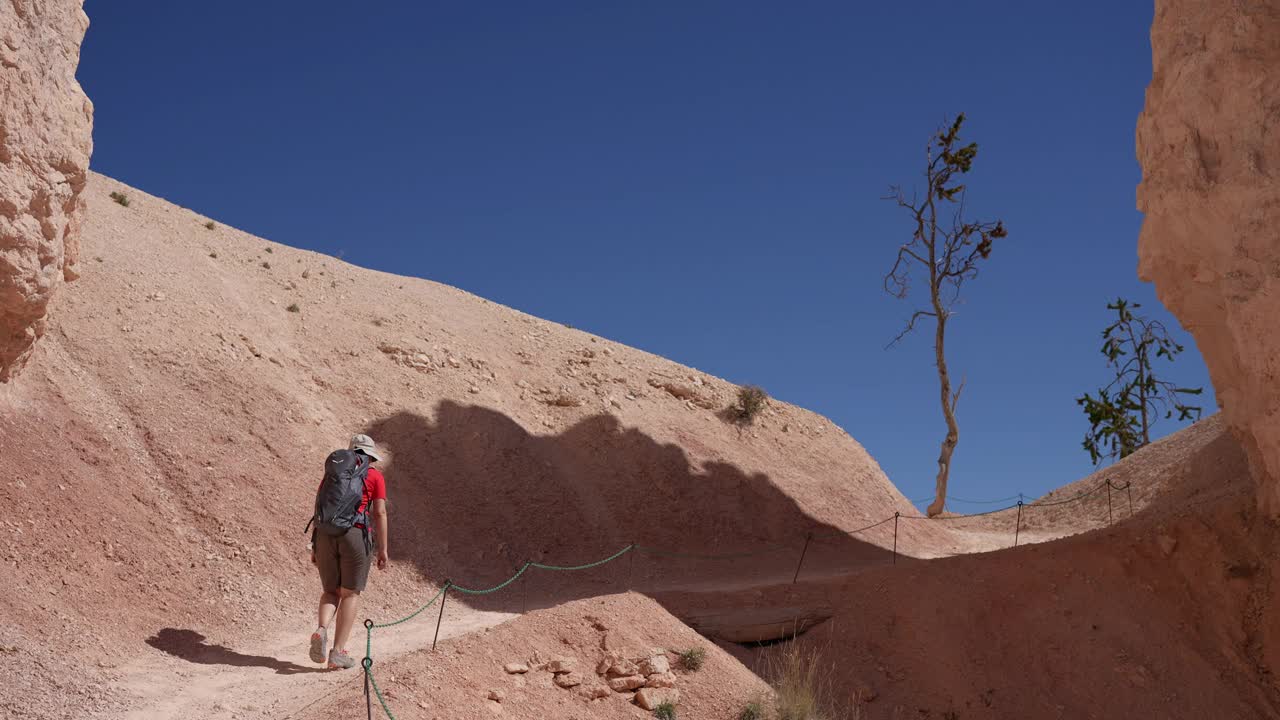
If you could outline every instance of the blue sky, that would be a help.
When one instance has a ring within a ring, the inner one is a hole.
[[[968,198],[976,216],[1004,219],[1011,233],[971,284],[949,332],[949,362],[966,381],[951,493],[972,499],[1041,492],[1084,475],[1092,468],[1080,444],[1086,421],[1072,398],[1108,380],[1099,348],[1108,300],[1123,294],[1172,325],[1189,350],[1170,372],[1180,384],[1209,385],[1195,345],[1137,278],[1134,127],[1150,72],[1150,2],[725,2],[365,3],[216,3],[87,0],[90,21],[79,77],[96,107],[94,169],[274,241],[334,254],[360,265],[445,282],[511,306],[654,352],[823,413],[863,443],[910,498],[929,496],[942,425],[927,333],[885,350],[911,309],[882,292],[882,277],[911,228],[901,211],[880,199],[889,183],[918,183],[924,144],[935,127],[957,111],[968,113],[966,136],[980,144]]]

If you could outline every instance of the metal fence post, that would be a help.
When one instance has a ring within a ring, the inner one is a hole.
[[[371,633],[374,624],[371,618],[366,618],[364,622],[367,636],[366,647],[366,654],[362,660],[361,664],[364,672],[364,693],[366,701],[367,716],[368,720],[372,720],[372,710],[370,688],[371,667],[373,663],[371,656]]]
[[[433,638],[432,651],[436,649],[437,642],[446,602],[449,589],[452,584],[451,580],[446,580],[445,588],[442,594],[440,610],[437,623],[437,627]]]
[[[898,527],[900,512],[896,511],[895,510],[894,523],[893,552],[893,564],[896,564],[898,537]]]
[[[1017,504],[1017,518],[1015,528],[1015,540],[1014,547],[1018,546],[1020,530],[1020,524],[1023,506],[1024,504],[1021,499]]]
[[[1112,498],[1112,484],[1109,478],[1106,482],[1108,505],[1108,524],[1113,524]]]
[[[634,582],[634,577],[635,555],[639,552],[638,547],[639,547],[633,540],[630,547],[633,548],[629,551],[628,590],[634,591],[635,587]]]
[[[532,573],[529,573],[527,569],[531,566],[531,561],[526,561],[524,567],[526,575],[521,578],[522,602],[522,615],[527,613],[527,606],[528,586],[531,581]]]
[[[793,585],[798,581],[798,577],[812,537],[812,533],[807,533],[805,543],[793,579]]]

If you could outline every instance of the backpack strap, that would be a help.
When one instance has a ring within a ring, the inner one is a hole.
[[[372,462],[369,457],[362,452],[355,452],[358,461],[356,472],[360,479],[362,488],[361,490],[363,502],[364,485],[367,481],[368,472],[372,466]],[[362,526],[366,542],[369,542],[370,530],[369,508],[367,504],[363,512],[358,512],[355,517],[354,521]]]

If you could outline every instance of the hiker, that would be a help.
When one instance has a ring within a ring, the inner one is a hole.
[[[324,477],[317,492],[315,512],[307,528],[312,528],[311,560],[317,567],[323,589],[318,608],[318,625],[310,639],[310,658],[317,663],[328,663],[329,669],[348,669],[357,664],[345,648],[357,614],[360,594],[366,586],[375,547],[377,569],[385,570],[388,563],[386,492],[384,475],[372,465],[383,458],[370,436],[359,434],[352,437],[348,450],[336,450],[327,457]],[[331,651],[328,642],[328,625],[337,615]]]

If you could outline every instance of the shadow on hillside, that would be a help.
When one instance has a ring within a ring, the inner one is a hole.
[[[325,668],[300,666],[293,663],[266,656],[256,656],[243,654],[221,645],[207,643],[204,635],[189,629],[164,628],[146,640],[147,644],[161,651],[192,663],[224,665],[236,667],[260,667],[273,670],[278,674],[293,674],[319,672],[326,672]]]
[[[759,556],[727,560],[708,560],[650,551],[634,552],[604,566],[577,573],[533,569],[506,590],[482,597],[451,593],[449,598],[483,609],[516,611],[622,590],[791,582],[808,532],[831,537],[809,548],[805,562],[811,568],[890,562],[888,551],[845,535],[810,518],[764,474],[744,472],[730,463],[710,462],[694,466],[679,445],[661,443],[607,414],[586,418],[557,436],[535,436],[499,411],[447,402],[439,403],[434,421],[417,414],[399,413],[370,424],[365,430],[392,454],[387,469],[393,560],[410,561],[434,584],[450,579],[468,588],[487,588],[503,581],[527,560],[560,565],[577,565],[607,557],[631,543],[677,553],[720,554],[764,551]]]

